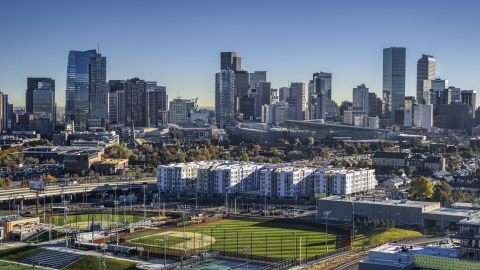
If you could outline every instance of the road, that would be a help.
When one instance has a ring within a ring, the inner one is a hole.
[[[155,177],[150,177],[148,178],[143,178],[138,182],[131,183],[125,178],[117,182],[97,183],[79,184],[75,186],[47,186],[44,192],[40,193],[40,197],[47,196],[57,196],[62,194],[77,194],[85,192],[90,192],[95,190],[102,191],[106,191],[113,190],[113,187],[117,186],[118,189],[131,187],[134,188],[141,188],[144,182],[148,183],[149,185],[153,185],[157,183]],[[0,201],[16,200],[27,199],[34,199],[36,196],[36,192],[32,191],[28,188],[17,188],[19,189],[3,190],[0,191]]]

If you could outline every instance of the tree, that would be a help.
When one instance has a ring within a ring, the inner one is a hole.
[[[393,228],[395,227],[395,222],[392,218],[392,220],[390,220],[390,227]]]
[[[372,225],[373,229],[377,229],[378,225],[379,225],[379,221],[376,219],[372,221]]]
[[[432,198],[433,194],[433,186],[431,181],[427,178],[423,176],[416,178],[413,179],[411,183],[411,187],[409,191],[409,197],[415,199],[420,199],[420,200]]]
[[[363,228],[367,228],[368,226],[368,222],[364,217],[363,222]]]
[[[380,220],[379,225],[378,224],[379,228],[386,228],[386,222],[385,224],[384,220]]]
[[[310,137],[307,137],[307,146],[310,147],[313,145],[314,145],[314,138],[312,136],[308,136]]]
[[[447,198],[444,202],[444,206],[448,208],[452,207],[455,202],[452,198]]]
[[[243,152],[240,157],[240,161],[247,161],[245,162],[249,161],[249,157],[247,153],[245,152]]]
[[[302,143],[300,138],[299,137],[295,137],[297,138],[294,138],[294,144],[298,147],[302,146]]]
[[[446,199],[451,196],[451,186],[445,181],[440,181],[435,187],[433,197],[435,201],[437,201],[444,202],[445,200]]]
[[[257,144],[253,145],[253,147],[255,154],[258,154],[261,150],[261,146]]]

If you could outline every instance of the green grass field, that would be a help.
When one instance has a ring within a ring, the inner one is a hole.
[[[76,262],[62,269],[63,270],[77,270],[94,269],[98,269],[99,262],[97,258],[89,255]],[[135,262],[107,258],[105,259],[106,269],[125,270],[140,270],[140,268],[137,268]],[[103,259],[101,259],[101,269],[103,269]]]
[[[0,259],[11,261],[19,262],[25,259],[38,253],[44,249],[32,246],[21,246],[19,247],[12,248],[1,250],[0,251]],[[1,266],[0,269],[2,269]]]
[[[385,230],[373,230],[375,231],[370,230],[366,231],[362,230],[359,230],[352,249],[357,249],[361,248],[366,245],[372,245],[380,243],[387,242],[392,240],[401,238],[420,237],[423,235],[420,232],[407,230],[396,228]]]
[[[163,254],[164,246],[163,236],[168,236],[168,241],[165,242],[168,254],[181,254],[184,247],[192,254],[206,250],[218,250],[232,252],[237,252],[244,255],[244,248],[248,246],[248,254],[279,258],[289,258],[294,257],[296,248],[297,258],[325,253],[326,249],[325,242],[325,233],[311,225],[303,223],[288,223],[277,221],[268,221],[264,222],[227,219],[224,220],[194,227],[186,228],[186,235],[187,241],[183,241],[183,228],[181,227],[170,230],[161,230],[121,236],[128,241],[120,245],[131,246],[140,246],[151,251]],[[329,252],[341,247],[341,237],[329,232],[328,237]]]
[[[28,266],[22,265],[18,266],[17,263],[4,262],[0,262],[0,269],[5,270],[27,270],[40,269],[37,267]]]
[[[102,222],[103,226],[107,226],[113,222],[115,222],[115,215],[109,214],[84,214],[76,215],[72,214],[67,216],[67,223],[69,227],[77,227],[81,229],[88,227],[92,220],[96,222]],[[138,221],[143,220],[143,216],[125,215],[125,218],[122,214],[118,214],[118,220],[119,224],[124,224],[124,220],[126,219],[127,223],[137,222]],[[61,216],[56,216],[46,217],[46,223],[49,223],[62,226],[64,223],[64,219],[63,215],[59,215]],[[41,217],[40,220],[41,223],[44,223],[43,217]]]

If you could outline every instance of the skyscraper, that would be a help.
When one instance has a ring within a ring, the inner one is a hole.
[[[33,111],[34,119],[48,119],[52,123],[54,123],[55,114],[55,110],[54,95],[52,90],[39,89],[35,89],[33,93],[33,97],[34,101],[33,106]]]
[[[108,120],[109,124],[124,124],[125,112],[125,81],[121,80],[109,80],[108,84],[109,90],[108,99],[109,97],[108,114]]]
[[[54,100],[55,98],[55,82],[56,81],[51,78],[39,77],[28,77],[27,80],[26,99],[25,97],[26,105],[26,112],[29,113],[33,113],[33,104],[34,100],[33,97],[33,93],[35,89],[47,89],[52,90],[54,95]]]
[[[69,52],[67,68],[66,97],[65,111],[76,110],[89,111],[89,66],[91,58],[97,54],[95,50],[90,50],[88,51],[71,51]]]
[[[434,80],[436,75],[436,61],[434,57],[429,55],[422,54],[422,56],[417,62],[417,78],[416,97],[419,104],[426,104],[423,102],[424,80]]]
[[[355,88],[353,88],[353,107],[358,107],[363,109],[367,114],[368,116],[369,110],[369,89],[363,84],[360,85]]]
[[[384,97],[389,100],[384,100],[385,107],[384,112],[384,119],[393,119],[394,116],[393,111],[404,108],[405,100],[405,80],[406,58],[406,48],[402,47],[392,47],[383,49],[383,87]]]
[[[128,126],[144,127],[148,127],[148,116],[147,93],[147,85],[145,81],[138,78],[133,78],[126,81],[125,86],[125,124]]]
[[[306,94],[305,83],[291,83],[290,88],[290,96],[288,100],[289,105],[295,106],[295,119],[293,120],[306,120],[307,114],[307,105]]]
[[[95,119],[103,119],[108,122],[108,95],[109,89],[107,89],[106,72],[106,57],[102,57],[101,54],[97,54],[94,56],[92,56],[89,65],[89,96],[90,118]]]
[[[250,88],[255,88],[257,83],[260,82],[266,82],[267,80],[267,71],[256,71],[252,73],[250,73]]]
[[[473,118],[475,118],[476,102],[476,90],[461,90],[461,103],[465,104],[469,104],[469,115]]]
[[[149,124],[157,127],[159,122],[159,110],[166,111],[167,109],[167,103],[166,86],[157,86],[155,81],[153,85],[147,83],[147,86],[148,109]]]
[[[332,73],[318,72],[313,74],[313,83],[309,91],[313,91],[309,97],[309,120],[318,119],[326,119],[326,100],[331,99],[332,81]]]
[[[221,52],[220,57],[221,57],[220,70],[223,70],[228,68],[234,71],[240,71],[241,69],[241,57],[237,57],[235,52]]]
[[[216,122],[220,128],[231,125],[235,125],[234,117],[235,107],[235,84],[234,86],[235,78],[235,73],[231,69],[227,68],[216,74],[215,95],[215,102]]]
[[[235,83],[234,81],[235,87],[235,112],[239,112],[240,110],[240,106],[239,104],[241,103],[240,99],[242,98],[244,94],[247,94],[250,86],[250,73],[246,72],[248,71],[235,71]]]

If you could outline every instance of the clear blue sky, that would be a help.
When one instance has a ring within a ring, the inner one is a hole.
[[[23,107],[27,76],[46,76],[56,79],[56,96],[58,105],[64,106],[67,57],[70,50],[96,49],[100,42],[100,52],[107,57],[107,79],[126,79],[134,77],[158,81],[158,85],[165,85],[170,98],[180,95],[186,98],[199,98],[200,105],[209,106],[214,105],[214,74],[219,71],[220,51],[235,51],[242,57],[242,68],[249,71],[266,70],[274,88],[287,86],[288,82],[308,82],[315,71],[333,72],[333,99],[339,102],[352,99],[351,89],[362,83],[380,95],[382,82],[382,48],[394,46],[407,47],[407,68],[406,95],[415,95],[416,63],[423,53],[433,55],[437,60],[437,76],[448,79],[451,86],[479,90],[480,58],[480,15],[480,1],[226,1],[113,1],[0,1],[0,91],[9,95],[10,102]]]

